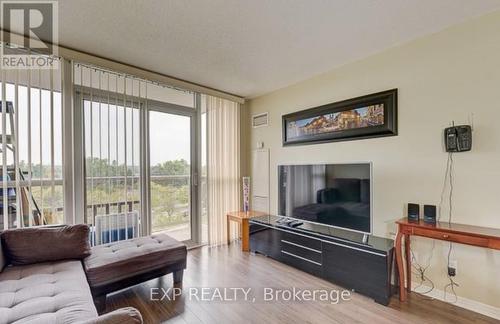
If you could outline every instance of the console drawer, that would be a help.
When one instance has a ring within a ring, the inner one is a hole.
[[[304,236],[299,234],[294,234],[283,231],[281,237],[281,241],[283,242],[284,241],[290,244],[300,246],[306,249],[309,249],[317,251],[321,251],[321,240]]]
[[[453,233],[438,233],[434,231],[415,227],[413,230],[413,235],[422,236],[448,241],[459,243],[474,245],[483,246],[488,246],[490,241],[486,238],[470,236]]]
[[[287,253],[291,254],[309,261],[314,262],[320,264],[322,263],[322,251],[314,249],[291,242],[281,238],[281,252],[286,254]]]
[[[319,276],[322,274],[322,266],[321,262],[317,262],[310,259],[285,250],[281,250],[281,254],[279,260],[287,264],[306,272]]]

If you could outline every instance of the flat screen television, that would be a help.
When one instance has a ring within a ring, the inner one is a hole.
[[[297,165],[278,165],[279,188],[278,211],[280,216],[284,216],[303,221],[322,224],[329,226],[370,234],[372,230],[371,178],[371,163],[355,163],[351,164],[319,164]]]

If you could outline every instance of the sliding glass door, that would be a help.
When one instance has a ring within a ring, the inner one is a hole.
[[[75,106],[80,108],[75,111],[76,126],[81,127],[81,132],[75,128],[75,162],[81,161],[83,177],[79,180],[83,189],[84,202],[78,202],[85,214],[74,218],[91,226],[93,244],[100,244],[155,233],[165,233],[178,240],[199,245],[202,237],[198,179],[201,154],[201,133],[199,97],[193,93],[165,87],[147,81],[78,64],[75,68]]]
[[[192,128],[194,115],[188,114],[181,115],[169,112],[168,108],[163,110],[149,111],[149,165],[150,175],[149,184],[150,192],[151,228],[153,233],[165,233],[181,242],[192,239],[192,187],[192,149],[193,145]]]
[[[180,241],[190,241],[195,244],[200,243],[201,232],[198,211],[198,199],[197,172],[196,133],[197,110],[156,101],[145,101],[141,102],[125,101],[125,105],[121,102],[112,100],[108,103],[99,102],[94,94],[93,99],[86,95],[82,101],[85,161],[85,222],[93,228],[93,244],[100,244],[130,238],[149,233],[165,233]]]

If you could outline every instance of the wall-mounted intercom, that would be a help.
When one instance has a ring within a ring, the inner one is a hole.
[[[454,126],[445,128],[444,133],[445,146],[446,152],[459,152],[470,151],[472,147],[472,129],[470,125],[461,125],[459,126]]]

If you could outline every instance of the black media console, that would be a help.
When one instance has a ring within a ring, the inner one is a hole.
[[[322,225],[313,224],[304,222],[301,226],[292,227],[278,223],[280,217],[274,216],[264,216],[250,219],[250,248],[252,252],[257,252],[332,282],[339,285],[370,297],[380,304],[388,305],[392,292],[391,280],[393,253],[393,240],[379,237],[369,236],[368,243],[363,243],[363,235],[358,233],[345,231]]]

